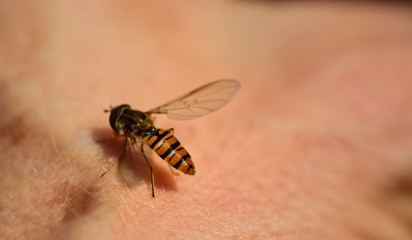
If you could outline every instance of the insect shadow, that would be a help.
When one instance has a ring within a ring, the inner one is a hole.
[[[140,144],[145,144],[142,142],[138,142],[129,145],[126,150],[125,154],[110,171],[116,172],[121,182],[128,187],[133,187],[145,181],[150,188],[151,181],[150,179],[151,175],[150,170],[145,161],[143,154],[140,150]],[[94,128],[92,131],[93,139],[103,148],[103,160],[111,158],[114,162],[119,155],[122,148],[123,136],[115,136],[111,130],[107,128],[102,127],[100,128]],[[155,187],[169,191],[177,191],[177,186],[173,174],[166,166],[161,166],[161,159],[155,159],[158,157],[151,153],[152,150],[147,146],[144,146],[144,153],[151,163],[155,173]],[[109,168],[111,163],[105,161],[101,163],[104,168]],[[101,178],[110,177],[110,175],[106,175]],[[104,171],[102,168],[102,174]]]
[[[387,191],[383,191],[386,203],[390,203],[392,208],[395,213],[399,218],[403,222],[412,236],[412,211],[410,210],[412,205],[412,178],[411,174],[412,168],[408,166],[400,171],[389,180],[385,190]]]

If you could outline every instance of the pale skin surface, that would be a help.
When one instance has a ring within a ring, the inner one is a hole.
[[[326,6],[322,4],[261,4],[238,1],[194,3],[190,1],[179,4],[173,2],[153,3],[55,3],[34,4],[5,1],[1,4],[0,49],[0,161],[0,238],[7,239],[227,239],[411,239],[412,231],[412,11],[406,7],[338,4]],[[210,81],[230,77],[242,82],[242,90],[229,105],[213,114],[190,122],[176,122],[159,115],[156,121],[158,127],[175,129],[175,135],[191,153],[197,169],[196,176],[175,176],[161,159],[146,149],[155,169],[156,199],[151,199],[149,170],[136,151],[102,178],[98,177],[119,154],[122,139],[113,137],[104,108],[126,102],[141,110],[146,110]]]

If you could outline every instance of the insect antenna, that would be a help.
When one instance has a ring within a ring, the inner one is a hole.
[[[105,114],[107,112],[111,112],[112,108],[113,109],[112,105],[109,106],[110,109],[104,109]]]

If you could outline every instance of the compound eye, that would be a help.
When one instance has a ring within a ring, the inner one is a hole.
[[[122,105],[117,106],[112,109],[110,114],[109,121],[110,125],[114,131],[118,132],[121,130],[116,126],[116,122],[121,113],[122,113],[123,109],[128,108],[130,108],[130,105],[126,104],[122,104]]]

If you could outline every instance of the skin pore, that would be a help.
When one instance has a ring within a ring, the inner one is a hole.
[[[0,50],[0,161],[0,238],[11,239],[333,239],[411,239],[412,233],[412,49],[411,10],[400,5],[371,5],[350,3],[279,3],[244,1],[218,1],[174,3],[133,2],[25,3],[2,1],[1,5]],[[102,178],[100,176],[121,151],[122,139],[113,135],[105,108],[125,103],[143,112],[204,84],[220,78],[236,78],[242,85],[240,92],[227,106],[212,114],[192,121],[172,121],[161,115],[155,117],[155,125],[165,129],[174,128],[174,134],[191,154],[197,171],[194,176],[175,175],[168,165],[146,146],[145,153],[154,166],[156,199],[151,198],[150,173],[138,148],[131,147],[123,160]]]

